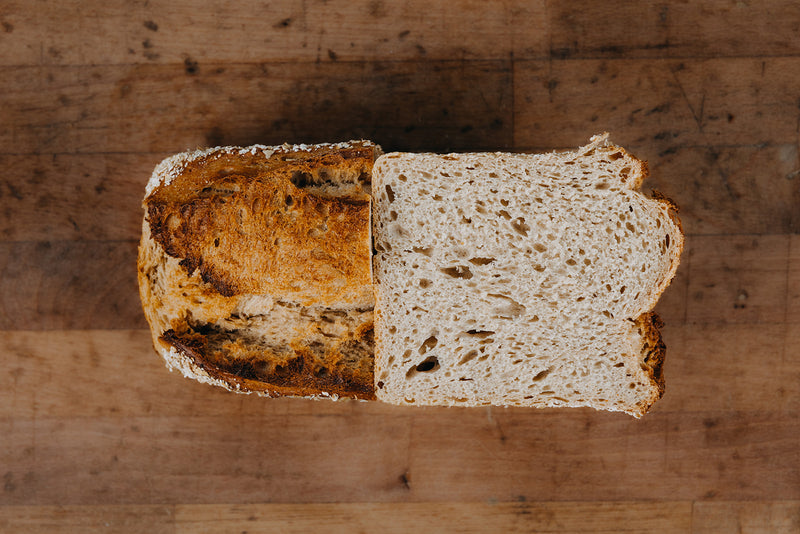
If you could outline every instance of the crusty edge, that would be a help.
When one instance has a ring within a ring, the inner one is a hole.
[[[336,394],[330,394],[322,391],[319,395],[308,395],[304,396],[292,395],[281,395],[279,391],[262,388],[247,388],[248,384],[232,382],[231,383],[213,376],[201,365],[190,356],[172,346],[168,347],[156,347],[166,364],[167,368],[170,372],[174,370],[178,371],[185,377],[201,383],[220,387],[230,392],[242,394],[252,394],[264,397],[276,397],[280,396],[316,400],[328,399],[333,400],[363,400],[355,397],[340,397]]]
[[[316,148],[328,148],[343,149],[352,148],[356,142],[365,147],[372,147],[380,151],[380,147],[371,141],[363,139],[336,143],[302,144],[269,146],[258,144],[244,147],[236,146],[220,146],[187,151],[172,155],[161,161],[155,168],[146,186],[145,199],[157,188],[161,186],[166,186],[190,164],[201,158],[211,156],[219,156],[225,154],[235,154],[242,155],[250,153],[254,155],[261,151],[267,159],[275,152],[283,152],[288,153],[292,152],[305,151]]]
[[[341,400],[349,399],[360,400],[374,400],[374,396],[343,396],[325,391],[321,391],[317,394],[309,395],[298,394],[297,388],[276,386],[240,377],[224,370],[207,361],[187,344],[181,343],[179,339],[166,334],[160,338],[166,346],[157,347],[171,372],[174,369],[180,371],[184,377],[196,380],[202,383],[221,387],[231,392],[245,394],[254,394],[265,397],[282,397]]]
[[[627,188],[632,190],[637,191],[641,188],[642,184],[650,175],[648,162],[637,157],[623,147],[613,144],[610,140],[610,135],[607,131],[602,133],[592,136],[588,145],[583,146],[576,150],[570,152],[584,157],[596,149],[601,148],[606,152],[615,153],[619,153],[630,168],[630,172],[633,176],[633,181],[627,185]]]
[[[638,402],[632,410],[626,412],[637,418],[641,417],[665,394],[664,364],[666,353],[666,346],[663,341],[660,330],[665,325],[656,312],[650,312],[641,314],[634,322],[642,332],[643,342],[641,356],[647,373],[654,387],[652,395]]]

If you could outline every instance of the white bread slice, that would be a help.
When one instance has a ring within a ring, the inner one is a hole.
[[[373,233],[375,248],[375,384],[378,399],[396,404],[443,405],[589,406],[598,409],[622,411],[640,418],[664,392],[662,366],[664,347],[658,331],[659,321],[651,311],[677,270],[684,237],[672,203],[663,198],[649,199],[637,191],[648,172],[646,164],[608,142],[607,135],[593,137],[589,145],[572,152],[534,155],[502,153],[441,155],[392,153],[380,157],[373,169]]]

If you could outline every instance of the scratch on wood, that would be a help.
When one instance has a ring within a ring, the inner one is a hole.
[[[681,92],[681,94],[695,121],[698,127],[699,132],[703,133],[703,126],[702,122],[704,109],[705,93],[703,93],[699,109],[699,112],[696,112],[690,102],[683,86],[679,80],[675,69],[670,69],[674,80]]]
[[[505,435],[501,426],[498,420],[493,417],[491,407],[487,407],[487,418],[490,424],[494,425],[498,432],[499,439],[501,443],[505,443],[507,439],[506,435]]]

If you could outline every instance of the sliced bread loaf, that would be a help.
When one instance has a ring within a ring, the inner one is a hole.
[[[638,190],[648,171],[646,164],[608,142],[607,136],[595,136],[589,145],[572,152],[543,154],[386,154],[379,159],[373,170],[373,229],[375,249],[375,374],[377,398],[397,404],[446,405],[588,406],[599,409],[623,411],[639,417],[664,393],[662,367],[664,348],[659,332],[659,319],[650,311],[676,272],[684,239],[673,205],[665,199],[644,197]]]
[[[145,214],[138,261],[140,292],[146,317],[152,329],[154,345],[169,364],[187,376],[236,391],[283,395],[373,398],[373,370],[370,196],[371,168],[381,149],[368,141],[335,144],[280,146],[224,147],[180,154],[164,160],[153,172],[144,201]]]

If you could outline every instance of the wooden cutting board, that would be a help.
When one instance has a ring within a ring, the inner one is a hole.
[[[795,2],[620,3],[521,1],[282,1],[211,4],[68,0],[60,3],[8,3],[0,7],[0,347],[5,372],[0,373],[0,532],[408,532],[800,532],[800,37],[800,9]],[[331,141],[368,137],[389,150],[542,150],[578,146],[602,130],[649,163],[652,175],[643,189],[657,189],[678,202],[687,238],[681,269],[657,308],[665,322],[667,394],[644,419],[586,410],[400,408],[370,403],[267,399],[235,395],[170,374],[153,350],[137,296],[135,261],[144,186],[156,162],[174,152],[207,145]]]

